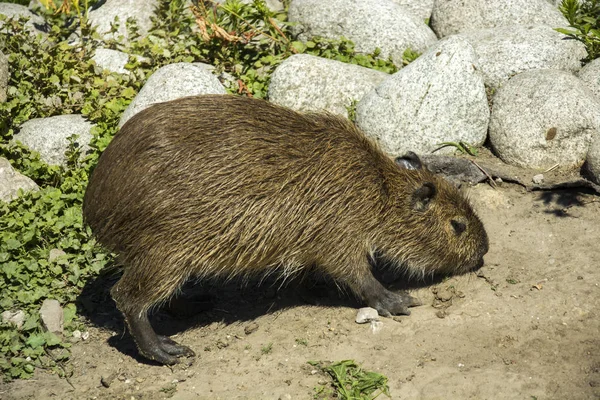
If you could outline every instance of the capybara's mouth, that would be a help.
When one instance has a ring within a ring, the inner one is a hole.
[[[483,255],[474,265],[470,270],[471,272],[475,272],[482,268],[484,264],[484,260]]]

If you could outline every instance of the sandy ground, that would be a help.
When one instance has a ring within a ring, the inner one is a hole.
[[[195,349],[197,356],[172,369],[146,363],[137,357],[131,338],[123,332],[122,321],[106,295],[107,282],[94,282],[90,293],[81,297],[89,320],[90,339],[73,345],[71,386],[66,380],[40,370],[32,380],[13,382],[0,387],[0,399],[309,399],[324,387],[328,391],[328,377],[315,370],[307,361],[354,359],[365,368],[388,376],[392,399],[600,399],[600,197],[574,191],[528,192],[516,185],[505,184],[496,191],[483,183],[470,189],[470,195],[489,233],[490,247],[485,266],[477,273],[423,284],[413,292],[426,304],[413,309],[412,315],[384,320],[378,331],[354,322],[357,304],[325,284],[279,287],[249,285],[245,288],[209,286],[193,289],[196,302],[175,301],[171,313],[161,311],[153,317],[158,331],[174,335],[174,339]],[[181,310],[203,310],[183,318]],[[209,309],[203,293],[213,299],[214,307]],[[102,377],[111,384],[107,389],[101,383]]]

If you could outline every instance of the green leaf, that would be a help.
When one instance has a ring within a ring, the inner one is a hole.
[[[47,343],[46,342],[46,338],[45,334],[34,334],[30,335],[26,342],[27,345],[34,349],[35,349],[42,346]]]
[[[5,245],[8,250],[14,250],[20,247],[21,246],[21,242],[15,239],[11,238],[5,240]]]

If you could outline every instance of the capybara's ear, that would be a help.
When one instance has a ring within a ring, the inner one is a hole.
[[[405,155],[397,157],[395,160],[396,164],[403,168],[411,170],[415,170],[422,169],[423,165],[420,159],[416,153],[409,151]]]
[[[431,201],[435,197],[437,190],[434,184],[429,182],[427,182],[413,192],[411,202],[412,208],[417,211],[423,211],[427,209]]]

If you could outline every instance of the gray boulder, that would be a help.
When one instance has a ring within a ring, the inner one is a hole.
[[[359,100],[367,93],[389,76],[388,74],[378,71],[355,65],[304,54],[298,54],[290,57],[277,67],[272,75],[268,95],[271,102],[299,111],[316,111],[325,110],[339,115],[348,116],[348,107],[351,106],[353,100]]]
[[[7,98],[7,92],[9,77],[9,70],[8,57],[1,52],[0,53],[0,103],[6,102]]]
[[[138,94],[123,113],[118,126],[121,127],[134,115],[155,103],[164,102],[177,99],[182,97],[205,94],[225,94],[226,90],[216,77],[205,67],[201,64],[191,63],[175,63],[162,67],[152,74]]]
[[[440,143],[463,141],[473,145],[481,145],[485,141],[489,116],[489,109],[482,76],[479,71],[477,57],[471,45],[466,41],[458,37],[452,37],[441,42],[429,50],[415,61],[386,80],[374,90],[365,95],[358,104],[356,113],[357,123],[364,132],[378,141],[384,150],[394,156],[398,156],[410,150],[419,153],[430,152],[438,148]],[[451,152],[453,148],[443,148],[440,152]]]
[[[390,56],[397,65],[402,65],[402,56],[404,51],[409,48],[422,53],[437,40],[435,35],[422,19],[415,16],[405,8],[396,4],[389,0],[372,0],[367,2],[363,0],[292,0],[289,8],[288,19],[297,25],[292,26],[293,33],[303,42],[317,36],[333,39],[344,37],[354,42],[356,51],[363,53],[370,53],[379,48],[384,59]]]
[[[98,33],[106,39],[117,39],[122,35],[125,41],[129,40],[126,26],[126,22],[129,18],[133,18],[137,23],[141,36],[145,36],[152,26],[151,16],[152,17],[158,4],[158,0],[107,0],[98,7],[90,9],[89,14],[89,20],[92,26],[96,28]],[[115,19],[115,17],[118,17],[119,23],[119,30],[115,33],[110,35],[111,25]]]
[[[460,0],[435,0],[432,12],[431,27],[440,38],[457,33],[511,25],[546,25],[553,28],[560,27],[567,27],[568,23],[558,9],[550,4],[545,0]]]
[[[590,147],[587,154],[586,163],[587,171],[592,179],[595,183],[600,185],[600,135],[596,135],[592,140]]]
[[[115,50],[110,49],[98,48],[92,58],[93,62],[94,60],[98,66],[109,71],[124,74],[130,73],[125,67],[129,58],[129,54]]]
[[[0,157],[0,201],[9,202],[18,196],[19,188],[25,192],[34,190],[38,190],[38,186],[34,181],[18,172],[13,168],[8,160]]]
[[[591,139],[594,135],[600,135],[600,103],[590,90],[586,88],[583,82],[568,72],[553,70],[535,70],[522,73],[513,77],[495,93],[490,122],[489,134],[491,142],[498,156],[507,163],[518,166],[532,168],[548,168],[558,164],[565,167],[580,166],[586,157]]]
[[[588,88],[600,99],[600,58],[599,58],[592,61],[586,65],[579,71],[578,76],[580,79],[586,83]]]
[[[390,0],[397,4],[404,7],[411,12],[416,16],[423,20],[431,19],[432,12],[434,0]]]
[[[19,141],[31,149],[37,151],[42,159],[48,164],[53,165],[63,165],[67,160],[65,153],[68,148],[69,142],[68,138],[73,135],[79,135],[76,141],[79,145],[83,156],[89,148],[89,144],[92,139],[91,129],[93,124],[80,115],[62,115],[46,118],[39,118],[30,120],[22,124],[19,134],[14,135],[14,141]]]
[[[48,32],[48,26],[45,20],[41,17],[37,15],[32,12],[25,6],[17,4],[0,2],[0,15],[4,15],[8,17],[25,17],[30,19],[25,25],[30,29],[32,33],[43,32]],[[5,24],[0,21],[0,28]]]
[[[514,25],[504,27],[492,28],[459,35],[470,42],[477,54],[486,85],[493,88],[499,87],[512,76],[521,72],[537,69],[555,69],[576,72],[581,68],[581,61],[587,54],[584,46],[581,42],[573,40],[547,26],[530,26]]]

